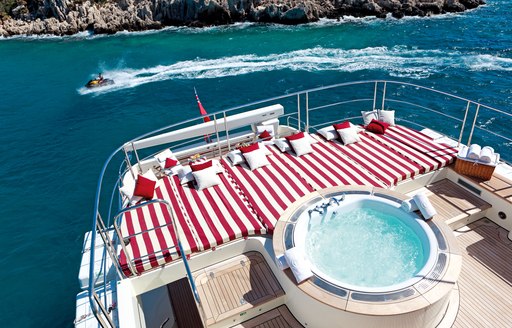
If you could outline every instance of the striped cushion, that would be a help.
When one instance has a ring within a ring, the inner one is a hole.
[[[223,165],[229,173],[232,178],[243,192],[262,221],[268,232],[272,232],[279,218],[291,203],[295,202],[299,198],[312,191],[312,188],[291,169],[287,165],[283,165],[276,156],[278,150],[272,150],[273,155],[266,156],[271,164],[251,172],[246,164],[232,167],[223,160]]]

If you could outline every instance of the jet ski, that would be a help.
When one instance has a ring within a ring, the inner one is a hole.
[[[102,78],[97,78],[89,81],[88,82],[85,86],[85,87],[90,88],[94,88],[109,85],[114,84],[114,80],[110,79]]]

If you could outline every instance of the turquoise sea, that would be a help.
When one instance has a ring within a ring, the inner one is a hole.
[[[386,19],[346,19],[340,22],[326,21],[298,27],[242,24],[201,29],[173,28],[155,32],[101,36],[82,34],[72,37],[23,37],[0,40],[0,75],[3,79],[0,95],[0,193],[3,197],[0,213],[0,327],[71,327],[74,318],[75,296],[79,291],[77,277],[84,232],[91,229],[95,188],[102,165],[111,151],[127,140],[148,131],[198,114],[193,92],[194,85],[209,113],[235,105],[303,89],[353,80],[390,79],[415,83],[457,94],[512,113],[512,2],[505,0],[489,0],[487,5],[467,13],[428,18]],[[100,71],[116,80],[116,87],[106,92],[87,92],[81,86]],[[497,150],[511,158],[510,144],[501,143]],[[431,123],[434,127],[443,127],[443,120],[433,118]]]

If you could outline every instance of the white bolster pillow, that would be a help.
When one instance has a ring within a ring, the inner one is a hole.
[[[482,148],[480,152],[479,157],[482,162],[491,163],[494,158],[493,153],[494,155],[494,150],[492,147],[486,146]]]
[[[288,264],[297,282],[300,283],[310,278],[313,274],[310,268],[310,264],[305,255],[304,250],[297,247],[295,247],[285,251],[285,257]]]
[[[470,145],[467,155],[467,157],[471,159],[478,160],[480,156],[481,149],[480,145],[476,144],[471,144],[473,145]]]
[[[413,198],[416,204],[425,220],[430,220],[433,216],[437,214],[436,210],[435,209],[429,200],[427,196],[423,193],[419,193],[415,195],[414,194]]]
[[[401,207],[402,209],[407,212],[411,212],[416,211],[419,209],[414,200],[414,199],[411,198],[403,201],[402,200]]]
[[[276,255],[276,262],[279,269],[284,270],[288,268],[289,268],[289,266],[287,262],[284,254],[280,254],[282,255]]]

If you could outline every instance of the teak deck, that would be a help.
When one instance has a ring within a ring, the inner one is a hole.
[[[476,182],[482,187],[490,191],[506,200],[512,204],[512,181],[498,174],[494,174],[489,181],[483,181],[473,178],[472,179]]]
[[[512,319],[512,242],[507,239],[507,231],[487,219],[483,219],[468,225],[468,232],[460,233],[457,237],[462,253],[463,259],[462,269],[458,283],[460,294],[460,305],[454,328],[479,327],[510,327]]]
[[[262,255],[256,252],[249,252],[242,255],[237,256],[229,260],[207,268],[194,273],[194,277],[199,295],[204,309],[207,326],[211,325],[243,312],[251,309],[284,295],[284,292],[274,276]]]
[[[241,324],[237,325],[231,328],[304,328],[293,316],[286,306],[283,305],[252,319]]]
[[[466,224],[470,217],[475,217],[480,213],[491,207],[491,205],[464,188],[453,182],[447,179],[444,179],[426,187],[425,188],[426,194],[431,202],[437,210],[437,214],[434,218],[437,220],[443,221],[454,229]],[[480,218],[484,215],[482,214],[476,218]]]

